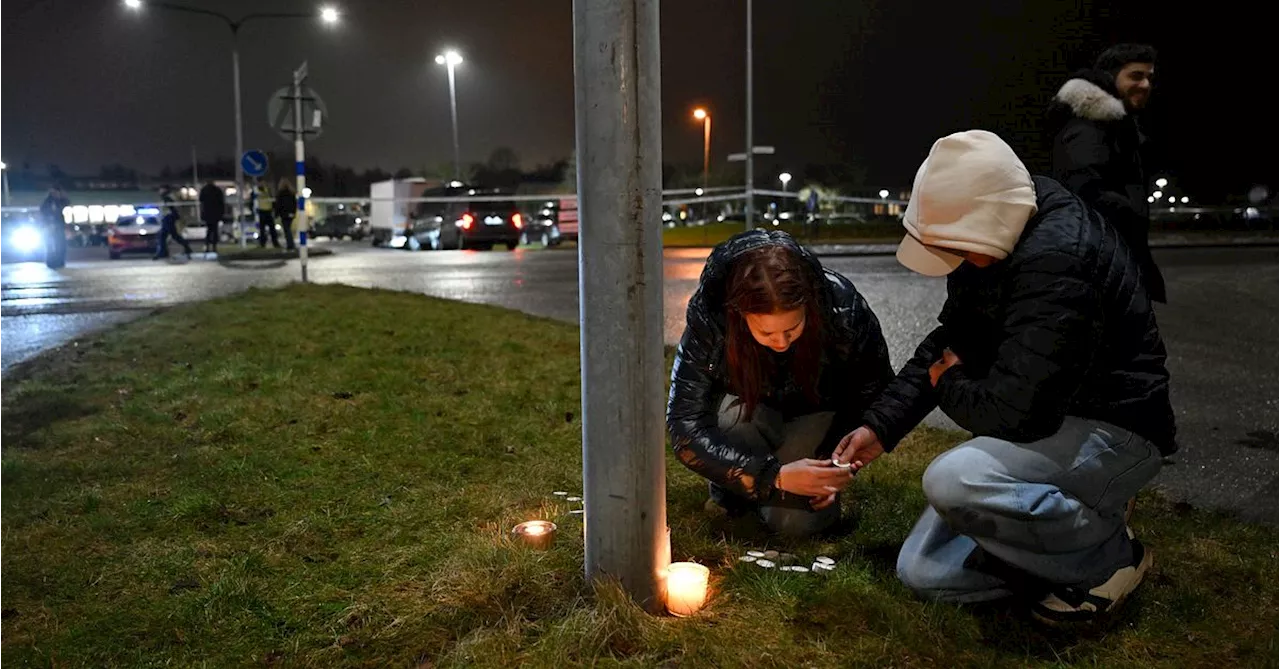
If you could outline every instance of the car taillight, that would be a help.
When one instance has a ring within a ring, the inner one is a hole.
[[[474,222],[474,218],[471,213],[467,213],[462,216],[461,221],[462,229],[469,230],[472,226]]]
[[[517,229],[523,229],[523,222],[522,217],[520,213],[516,213],[512,215],[512,222]]]

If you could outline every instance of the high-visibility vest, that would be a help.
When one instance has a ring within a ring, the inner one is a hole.
[[[259,186],[255,189],[256,209],[259,211],[272,211],[274,201],[269,189],[263,186]]]

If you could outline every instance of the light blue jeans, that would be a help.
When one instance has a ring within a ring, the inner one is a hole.
[[[990,569],[992,563],[1049,584],[1096,587],[1132,560],[1132,546],[1123,519],[1126,502],[1157,474],[1163,461],[1156,446],[1127,430],[1102,422],[1068,417],[1057,434],[1036,442],[1021,444],[989,437],[976,437],[938,456],[923,474],[923,489],[929,505],[906,540],[898,557],[897,574],[902,582],[925,599],[962,603],[992,600],[1013,594],[1019,587],[1008,569]],[[985,561],[983,553],[997,559]]]
[[[832,423],[834,412],[817,412],[786,421],[778,412],[764,405],[758,405],[750,421],[743,420],[741,400],[729,394],[722,402],[719,415],[719,427],[729,440],[739,448],[757,455],[773,455],[783,464],[806,458],[814,458],[816,453]],[[786,504],[756,504],[734,496],[732,501],[725,499],[732,494],[713,483],[711,487],[712,498],[723,503],[730,501],[726,506],[750,507],[764,525],[774,532],[793,538],[809,537],[825,530],[840,520],[840,500],[822,510],[811,509],[808,497],[790,496]]]

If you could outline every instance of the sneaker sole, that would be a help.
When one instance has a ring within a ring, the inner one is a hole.
[[[1107,609],[1090,612],[1078,612],[1074,614],[1055,613],[1050,615],[1045,614],[1043,609],[1033,606],[1032,611],[1032,617],[1039,622],[1048,626],[1061,628],[1080,627],[1086,627],[1104,620],[1120,610],[1126,602],[1141,585],[1154,562],[1152,550],[1144,546],[1144,556],[1139,566],[1137,578],[1130,590],[1111,602]]]

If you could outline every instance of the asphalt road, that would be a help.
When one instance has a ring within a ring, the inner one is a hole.
[[[1170,305],[1157,308],[1168,351],[1181,449],[1157,480],[1173,498],[1201,507],[1229,510],[1274,524],[1277,519],[1277,369],[1280,364],[1277,340],[1277,249],[1256,248],[1162,249],[1155,253],[1169,283]],[[230,267],[200,257],[187,263],[131,259],[107,262],[102,251],[74,251],[68,266],[55,272],[33,262],[0,266],[0,365],[6,373],[14,364],[92,331],[141,316],[156,308],[235,293],[251,287],[281,286],[300,278],[296,261],[272,266]],[[497,305],[570,322],[578,321],[576,254],[570,250],[412,253],[369,248],[366,244],[335,243],[335,255],[311,261],[312,281],[399,290]],[[879,316],[895,366],[902,363],[933,324],[943,297],[943,282],[910,274],[888,256],[824,257],[826,265],[851,277]],[[664,332],[667,343],[676,343],[682,331],[684,307],[697,282],[707,250],[667,250],[664,265]],[[950,422],[936,413],[929,422],[945,426]]]

